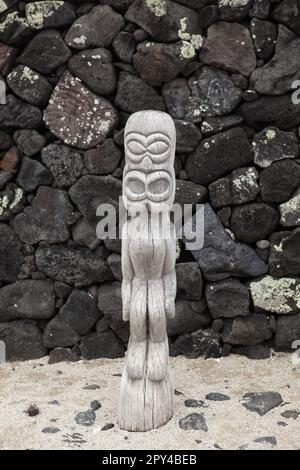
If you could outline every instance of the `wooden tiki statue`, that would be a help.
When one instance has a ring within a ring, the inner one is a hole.
[[[122,240],[122,261],[123,281],[122,285],[123,319],[130,322],[130,336],[126,364],[122,375],[119,420],[120,427],[129,431],[146,431],[164,425],[173,415],[173,384],[169,360],[168,339],[166,329],[167,319],[175,316],[176,274],[175,276],[176,240],[174,227],[170,220],[170,210],[174,202],[175,186],[174,161],[176,138],[175,127],[172,119],[167,113],[156,111],[140,111],[131,115],[127,122],[125,130],[125,152],[126,162],[124,170],[123,189],[124,203],[129,215],[129,220],[124,224]]]

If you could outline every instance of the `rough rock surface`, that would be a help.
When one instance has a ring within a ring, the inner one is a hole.
[[[272,206],[264,203],[254,202],[235,207],[232,212],[230,223],[230,228],[238,240],[248,243],[255,242],[266,238],[276,229],[279,219],[279,214]]]
[[[93,91],[101,96],[109,95],[115,91],[117,82],[115,69],[112,63],[112,55],[107,49],[101,48],[96,48],[89,50],[85,50],[71,57],[68,63],[68,67],[72,74],[78,78]]]
[[[216,281],[227,278],[233,275],[236,276],[254,277],[267,273],[267,267],[263,261],[256,255],[255,251],[246,245],[235,242],[225,230],[220,220],[214,212],[209,204],[205,204],[204,208],[204,243],[202,248],[195,250],[191,250],[194,256],[207,280]],[[197,227],[197,223],[203,223],[201,219],[193,216],[193,232],[201,227]],[[189,239],[194,239],[187,234],[185,243]]]
[[[47,29],[38,33],[27,46],[23,52],[18,58],[17,62],[20,64],[25,65],[42,74],[48,74],[50,73],[59,66],[66,62],[72,54],[59,33],[53,29]]]
[[[67,44],[71,47],[77,49],[86,49],[90,47],[104,47],[109,46],[117,33],[121,30],[124,25],[124,21],[121,15],[117,14],[110,6],[97,6],[87,14],[75,21],[67,33],[65,39]],[[98,28],[100,24],[102,28]]]
[[[54,287],[52,281],[34,280],[24,280],[22,281],[18,281],[12,284],[5,286],[0,289],[0,302],[1,306],[0,321],[3,322],[19,319],[17,318],[36,319],[47,319],[52,317],[55,311],[55,302]]]
[[[199,24],[198,15],[191,9],[174,1],[168,0],[135,0],[133,4],[129,7],[125,16],[126,19],[138,25],[151,35],[156,41],[172,42],[180,39],[181,32],[190,35],[197,34],[199,31]]]
[[[263,277],[260,279],[255,281],[251,281],[249,285],[252,299],[256,311],[263,311],[275,313],[279,315],[283,315],[297,313],[300,308],[300,280],[295,278],[283,278],[277,279],[269,275]]]
[[[246,286],[244,286],[238,279],[227,279],[214,283],[208,283],[206,287],[206,298],[209,310],[213,318],[221,318],[219,317],[230,318],[240,316],[244,316],[249,314],[250,303],[249,292]]]
[[[293,87],[293,82],[300,78],[300,76],[298,64],[300,56],[300,40],[297,36],[284,26],[280,25],[279,28],[275,52],[273,58],[264,66],[259,68],[252,73],[249,85],[259,93],[265,95],[280,95],[289,92]]]
[[[25,360],[36,359],[46,355],[47,351],[42,342],[42,333],[36,323],[30,320],[15,320],[13,321],[0,323],[0,340],[5,342],[6,348],[6,358],[10,361]]]
[[[263,170],[260,174],[260,179],[261,195],[264,201],[268,202],[279,203],[284,202],[291,196],[294,191],[300,184],[300,165],[292,160],[288,159],[275,162]]]
[[[22,245],[20,240],[9,225],[0,222],[0,256],[1,260],[0,267],[0,281],[13,282],[17,280],[20,269],[23,262],[23,256],[21,250]]]
[[[296,135],[291,132],[284,132],[274,127],[269,127],[258,133],[254,136],[252,144],[254,155],[254,162],[264,169],[274,162],[280,160],[287,158],[296,158],[299,150]]]
[[[81,175],[83,168],[83,164],[81,155],[77,150],[67,146],[58,144],[51,144],[48,146],[43,148],[41,155],[41,159],[52,175],[58,188],[66,188],[74,184]]]
[[[67,241],[69,236],[69,232],[67,227],[68,221],[73,211],[73,209],[68,197],[67,193],[59,189],[51,188],[42,185],[38,190],[37,194],[31,206],[25,208],[24,212],[16,216],[14,224],[14,228],[24,242],[32,245],[41,241],[45,241],[49,243],[59,243]]]
[[[93,147],[103,141],[115,126],[117,119],[116,111],[109,102],[90,91],[67,71],[63,76],[54,90],[45,113],[44,118],[45,123],[54,134],[66,144],[85,149]]]
[[[236,72],[249,76],[256,66],[256,60],[252,40],[248,29],[237,23],[232,24],[223,22],[220,22],[213,25],[208,28],[208,37],[200,53],[200,59],[206,64],[221,68],[230,72]]]
[[[86,249],[78,248],[68,248],[61,245],[53,245],[47,248],[38,248],[36,252],[36,263],[38,268],[50,278],[70,284],[76,287],[88,286],[96,282],[102,282],[112,278],[111,272],[100,256]]]
[[[267,316],[263,314],[253,314],[243,317],[238,317],[231,320],[225,320],[222,332],[222,337],[224,342],[234,345],[255,345],[271,338],[272,334],[272,331],[269,324]]]
[[[186,170],[189,177],[193,182],[206,185],[217,179],[219,177],[235,168],[251,163],[253,158],[247,137],[242,128],[235,128],[206,139],[200,143],[190,155],[186,163]]]

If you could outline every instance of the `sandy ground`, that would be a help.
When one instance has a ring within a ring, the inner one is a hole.
[[[219,359],[202,359],[192,360],[181,357],[171,359],[176,389],[180,394],[175,394],[175,411],[173,419],[162,428],[144,433],[131,433],[120,430],[117,424],[117,405],[123,360],[99,360],[47,365],[47,358],[33,361],[0,364],[0,449],[162,449],[262,449],[300,449],[300,415],[297,419],[281,417],[281,413],[287,410],[300,410],[300,365],[293,364],[291,355],[279,354],[267,360],[256,361],[237,356]],[[239,402],[246,392],[276,391],[282,394],[283,403],[262,416],[248,410]],[[179,419],[193,412],[204,413],[208,431],[185,431],[178,426]],[[87,427],[76,423],[74,418],[77,413],[88,409],[92,400],[98,400],[102,406],[96,413],[95,424]],[[221,402],[209,401],[204,398],[208,392],[220,392],[230,396],[230,400]],[[205,401],[207,408],[189,408],[185,406],[184,401],[191,398]],[[254,443],[255,439],[268,436],[276,436],[277,445]],[[40,413],[34,417],[30,417],[25,411],[33,403],[38,406]],[[55,427],[59,429],[54,435],[41,431],[48,427]],[[104,431],[100,430],[107,423],[115,423],[114,428]],[[82,389],[87,385],[96,384],[101,388],[92,390]]]

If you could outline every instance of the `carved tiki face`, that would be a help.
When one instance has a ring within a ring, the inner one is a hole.
[[[124,170],[123,190],[124,202],[126,208],[130,211],[134,211],[146,207],[148,211],[159,212],[171,209],[174,201],[175,189],[174,156],[175,156],[176,136],[175,127],[172,118],[166,113],[158,111],[140,111],[131,115],[128,120],[125,129],[125,158],[126,162]]]

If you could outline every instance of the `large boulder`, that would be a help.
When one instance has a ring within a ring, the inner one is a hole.
[[[1,307],[0,314],[0,321],[3,322],[19,319],[17,318],[30,319],[47,319],[52,317],[55,312],[55,296],[53,282],[41,280],[22,280],[5,286],[0,289],[0,303]]]
[[[39,247],[36,252],[35,258],[38,269],[46,274],[50,278],[70,284],[79,287],[88,286],[94,283],[103,282],[112,279],[112,274],[109,268],[99,254],[84,248],[71,248],[60,245],[53,245],[48,247]]]
[[[35,359],[41,358],[47,354],[47,350],[42,343],[42,333],[36,323],[30,320],[16,320],[9,322],[4,322],[0,323],[0,340],[4,342],[6,347],[6,360],[11,361],[15,361]]]
[[[254,307],[256,311],[271,312],[279,315],[283,315],[297,313],[300,309],[300,279],[283,277],[278,279],[268,275],[256,280],[249,282],[249,286]]]
[[[265,65],[257,69],[252,73],[250,81],[250,87],[263,95],[281,95],[291,90],[294,81],[300,78],[299,64],[300,56],[300,38],[284,26],[283,25],[279,25],[275,54],[271,60]]]
[[[232,23],[220,22],[214,24],[208,28],[208,37],[200,53],[200,57],[201,61],[208,65],[223,69],[233,73],[240,73],[244,75],[249,76],[256,66],[256,59],[253,44],[249,30],[245,27],[237,23]]]
[[[174,318],[168,320],[167,328],[167,332],[169,336],[175,336],[179,335],[193,332],[205,327],[209,325],[211,321],[211,318],[207,310],[207,306],[205,300],[199,301],[194,301],[190,302],[186,300],[178,300],[175,305],[176,309],[176,314]]]
[[[46,241],[50,243],[59,243],[67,240],[69,236],[68,225],[69,220],[73,212],[73,208],[69,200],[68,195],[65,191],[45,186],[43,186],[38,189],[36,197],[33,201],[32,206],[26,207],[24,211],[16,216],[14,223],[14,228],[24,242],[32,245],[42,241]]]
[[[52,94],[44,115],[44,121],[47,126],[55,136],[62,140],[65,144],[84,149],[91,148],[102,142],[113,129],[117,122],[117,115],[116,111],[109,101],[97,95],[84,86],[79,79],[73,77],[68,70],[61,77]]]
[[[257,277],[267,272],[267,266],[257,255],[254,250],[246,245],[240,243],[236,243],[225,230],[220,220],[209,204],[204,204],[204,217],[203,219],[195,214],[192,224],[192,230],[200,235],[202,230],[204,230],[204,242],[202,248],[193,249],[191,246],[192,253],[199,265],[203,274],[207,280],[216,281],[224,279],[232,276],[247,277]],[[184,241],[187,243],[189,239],[193,240],[194,236],[186,232]]]
[[[248,164],[252,162],[253,158],[250,145],[245,132],[242,128],[234,128],[201,141],[193,152],[189,156],[186,163],[186,170],[190,179],[196,183],[206,185],[234,169]]]
[[[209,310],[213,318],[231,318],[239,316],[245,316],[249,314],[250,300],[249,292],[246,286],[236,279],[228,279],[213,283],[207,283],[206,288],[206,298]]]
[[[110,45],[114,38],[124,25],[124,20],[121,15],[115,12],[110,6],[105,5],[103,6],[96,6],[88,13],[78,18],[72,25],[66,35],[65,40],[68,45],[76,49],[87,49],[90,47],[105,47]]]
[[[135,0],[133,4],[130,6],[125,15],[125,19],[135,23],[149,33],[156,41],[167,42],[173,42],[179,39],[180,30],[184,28],[183,32],[189,35],[196,34],[199,32],[199,21],[198,14],[191,9],[170,0]]]
[[[222,338],[224,342],[234,345],[255,345],[271,338],[272,336],[272,331],[267,316],[263,314],[253,314],[243,317],[239,317],[232,319],[228,319],[224,321],[224,326],[222,332]]]

